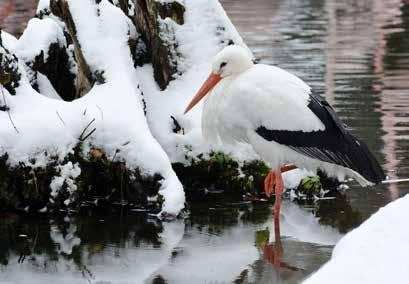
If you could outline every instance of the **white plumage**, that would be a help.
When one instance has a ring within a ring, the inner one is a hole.
[[[362,185],[369,185],[382,181],[384,175],[378,164],[362,141],[356,138],[346,129],[330,106],[321,98],[312,95],[310,87],[298,77],[278,67],[259,64],[253,64],[251,57],[246,49],[238,46],[228,46],[214,58],[211,74],[185,112],[189,110],[207,94],[204,101],[202,117],[202,127],[204,138],[211,143],[233,143],[242,142],[251,144],[255,151],[275,170],[289,163],[301,168],[312,170],[319,168],[325,171],[331,176],[341,179],[346,175],[353,177]]]

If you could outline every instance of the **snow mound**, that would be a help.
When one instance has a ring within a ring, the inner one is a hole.
[[[34,60],[35,56],[39,55],[42,51],[44,57],[44,61],[46,61],[48,57],[48,49],[51,43],[58,43],[60,47],[64,47],[67,45],[65,37],[62,28],[53,20],[49,18],[41,19],[33,18],[28,22],[27,26],[14,49],[14,50],[18,55],[21,58],[26,61]]]
[[[409,194],[382,208],[356,229],[344,236],[335,247],[330,261],[303,283],[307,284],[336,283],[369,283],[373,284],[378,283],[408,283],[409,275],[409,264],[408,260],[409,252],[409,230],[407,224],[409,217]]]
[[[14,50],[16,46],[18,43],[18,39],[16,38],[12,35],[2,30],[1,35],[1,40],[4,47],[10,50]]]

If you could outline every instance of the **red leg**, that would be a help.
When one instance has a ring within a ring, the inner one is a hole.
[[[279,268],[281,265],[282,248],[281,244],[280,231],[280,217],[281,199],[284,188],[282,176],[282,173],[298,168],[293,165],[288,165],[283,167],[276,171],[270,171],[264,181],[264,187],[266,195],[269,196],[275,192],[274,217],[274,223],[275,243],[273,248],[273,252],[271,252],[271,248],[269,249],[265,248],[265,254],[270,262],[273,263],[274,267]]]
[[[273,195],[275,191],[276,181],[276,175],[274,171],[270,171],[268,175],[266,177],[264,181],[264,188],[266,196],[270,197],[272,193]],[[296,166],[292,165],[289,165],[285,166],[280,169],[281,173],[283,173],[297,168]]]
[[[274,256],[275,254],[274,261],[274,266],[278,268],[279,266],[280,268],[281,260],[281,256],[282,252],[280,234],[280,216],[281,200],[281,196],[284,188],[283,187],[283,181],[281,173],[281,170],[279,170],[275,172],[276,180],[275,197],[274,212],[274,227],[275,237]]]
[[[274,193],[275,185],[275,180],[276,180],[274,171],[270,171],[268,175],[266,177],[264,181],[264,188],[266,196],[270,197],[269,196]]]

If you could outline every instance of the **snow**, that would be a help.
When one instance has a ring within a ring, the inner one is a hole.
[[[62,189],[65,184],[67,190],[71,195],[77,188],[74,182],[77,177],[81,174],[81,170],[79,167],[78,163],[74,164],[72,162],[68,162],[64,165],[60,165],[56,167],[60,175],[53,178],[50,184],[51,194],[52,197],[56,197],[61,189]],[[66,205],[70,204],[70,200],[66,200]]]
[[[44,61],[46,61],[48,57],[48,47],[53,43],[58,43],[60,47],[64,47],[67,45],[65,37],[62,29],[58,23],[53,20],[49,18],[42,19],[33,18],[28,22],[27,27],[19,39],[17,45],[14,50],[18,56],[27,62],[29,61],[33,61],[36,56],[43,52],[44,56]]]
[[[57,92],[52,85],[48,78],[44,75],[39,72],[37,74],[37,81],[39,92],[43,95],[49,98],[61,100],[61,98]]]
[[[50,0],[41,0],[38,2],[37,11],[36,9],[36,14],[39,14],[41,11],[50,10],[49,8],[50,6]]]
[[[336,283],[374,283],[407,283],[409,276],[409,264],[408,260],[409,250],[409,231],[407,225],[407,221],[409,218],[409,194],[380,209],[360,226],[346,235],[338,242],[333,251],[331,259],[320,269],[303,283],[305,284]]]
[[[12,35],[8,33],[3,30],[1,32],[1,39],[4,47],[8,49],[9,51],[13,51],[18,43],[18,39],[16,38]]]

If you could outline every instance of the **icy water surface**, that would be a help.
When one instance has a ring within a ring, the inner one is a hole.
[[[336,200],[320,201],[314,211],[322,223],[333,227],[320,226],[311,209],[286,202],[283,206],[282,230],[284,255],[282,268],[276,271],[271,265],[269,252],[274,244],[264,229],[271,228],[271,207],[264,203],[231,204],[227,202],[192,204],[191,214],[176,222],[162,222],[143,212],[122,212],[118,209],[111,213],[98,214],[94,212],[80,217],[57,217],[50,219],[46,217],[5,214],[0,215],[0,280],[15,283],[44,283],[48,281],[62,283],[298,283],[322,265],[330,256],[332,248],[343,232],[357,225],[386,203],[409,192],[409,184],[382,186],[371,189],[363,189],[351,182],[346,198],[340,195]],[[392,178],[404,178],[409,176],[409,1],[385,0],[338,1],[334,0],[222,0],[223,6],[257,58],[263,63],[274,64],[295,73],[309,83],[317,93],[324,95],[354,132],[366,142]],[[20,34],[24,25],[24,20],[32,14],[35,1],[0,0],[0,26],[11,33]]]

